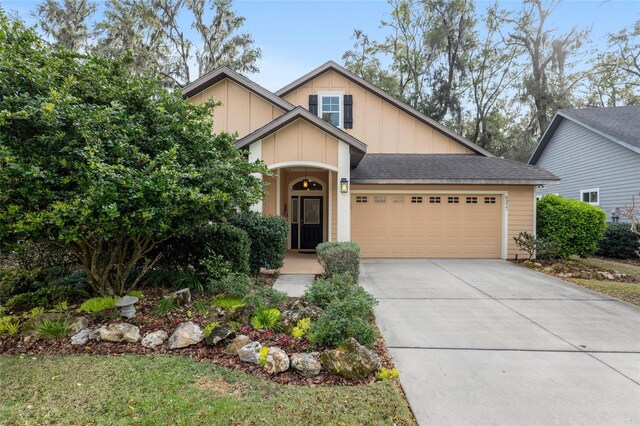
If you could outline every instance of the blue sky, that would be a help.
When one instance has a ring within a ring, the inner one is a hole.
[[[234,6],[238,13],[247,19],[243,30],[251,33],[257,46],[263,50],[263,56],[259,63],[260,73],[250,77],[258,83],[271,90],[276,90],[331,58],[340,63],[343,52],[353,46],[352,33],[355,28],[362,29],[373,38],[382,39],[385,35],[379,24],[381,19],[388,17],[390,6],[383,0],[335,1],[284,1],[262,0],[236,0]],[[592,26],[591,40],[601,47],[608,33],[630,25],[640,18],[640,0],[611,0],[607,1],[565,0],[557,9],[550,22],[561,30],[568,30],[574,26],[581,28]],[[0,0],[0,5],[7,10],[15,10],[27,23],[34,23],[28,14],[39,2],[30,0]],[[521,1],[500,1],[501,8],[518,10],[521,6]],[[476,10],[482,14],[493,1],[476,0]]]

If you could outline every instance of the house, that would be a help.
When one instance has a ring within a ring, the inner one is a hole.
[[[556,182],[558,177],[538,167],[498,158],[337,64],[331,60],[274,93],[224,67],[216,69],[184,88],[184,94],[191,102],[198,103],[213,98],[223,104],[215,110],[214,131],[237,132],[236,148],[248,150],[249,161],[262,160],[272,172],[265,177],[268,193],[256,209],[264,214],[287,217],[291,226],[286,246],[294,250],[312,250],[322,241],[357,241],[364,257],[509,258],[520,253],[512,238],[521,232],[535,232],[535,199],[537,186]]]
[[[631,204],[632,196],[640,197],[640,106],[603,108],[567,109],[559,110],[553,118],[532,155],[528,163],[542,167],[561,177],[561,181],[547,185],[538,191],[539,195],[553,193],[569,198],[581,200],[600,207],[606,212],[608,221],[626,221],[620,214],[622,208]]]

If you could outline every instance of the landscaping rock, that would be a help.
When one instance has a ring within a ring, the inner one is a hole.
[[[169,348],[172,349],[181,348],[197,344],[205,338],[202,330],[199,326],[189,320],[188,322],[178,325],[169,339]]]
[[[339,346],[334,350],[328,350],[322,353],[321,358],[322,366],[332,373],[338,375],[348,378],[354,378],[363,377],[379,369],[380,367],[380,362],[377,355],[373,352],[360,345],[354,338],[348,338]]]
[[[255,307],[251,305],[244,305],[225,313],[225,320],[228,322],[237,322],[240,324],[248,324],[253,316],[255,315]]]
[[[312,377],[318,375],[320,372],[322,367],[320,359],[320,354],[317,352],[313,352],[311,353],[296,353],[291,355],[290,360],[292,368],[305,377]]]
[[[239,349],[238,348],[237,354],[242,361],[247,362],[253,363],[259,366],[260,360],[260,350],[262,349],[262,345],[258,341],[253,341]]]
[[[306,302],[298,300],[292,304],[289,309],[282,312],[280,319],[280,323],[287,334],[290,334],[292,329],[297,325],[298,321],[304,318],[309,318],[313,321],[317,320],[317,319],[323,311],[320,307],[310,305]]]
[[[224,349],[224,353],[230,355],[238,355],[238,350],[250,343],[251,343],[251,339],[245,335],[240,335],[235,337],[235,339]]]
[[[125,342],[136,343],[140,338],[139,327],[126,323],[113,323],[106,326],[102,326],[99,330],[99,334],[100,340],[112,342]]]
[[[288,356],[284,350],[275,347],[271,347],[268,352],[264,368],[269,374],[274,374],[286,371],[290,365],[290,361]]]
[[[167,299],[172,299],[176,306],[183,306],[187,305],[191,303],[191,296],[189,288],[184,288],[177,291],[168,294],[163,297]]]
[[[167,339],[168,335],[167,331],[162,330],[158,330],[147,334],[142,340],[141,343],[145,348],[153,349],[163,344],[166,339]]]
[[[225,345],[231,341],[235,336],[235,332],[233,328],[227,325],[221,325],[214,328],[209,335],[210,336],[205,337],[205,344],[208,346],[220,346]]]
[[[89,340],[94,340],[99,341],[101,340],[100,335],[100,329],[103,327],[98,327],[90,331],[88,336]]]
[[[72,336],[71,339],[71,345],[75,346],[79,346],[87,344],[89,340],[90,330],[87,328],[85,328],[80,331]]]
[[[87,318],[82,316],[80,316],[75,319],[69,326],[70,330],[69,335],[73,335],[72,336],[77,334],[81,331],[87,328],[88,328],[89,322]]]

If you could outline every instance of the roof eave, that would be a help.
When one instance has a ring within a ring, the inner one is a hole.
[[[542,185],[556,183],[561,179],[467,179],[463,178],[457,179],[381,179],[356,178],[352,178],[352,184],[392,185],[390,184],[405,185],[451,184],[454,185]]]

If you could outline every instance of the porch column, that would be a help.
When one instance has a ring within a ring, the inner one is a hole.
[[[350,149],[349,145],[342,141],[339,141],[338,152],[338,169],[337,178],[335,184],[337,207],[337,241],[350,241],[350,220],[351,216],[350,211],[350,191],[346,193],[342,193],[340,190],[340,180],[344,178],[350,181]]]
[[[251,163],[261,159],[261,140],[255,142],[249,146],[249,152],[248,161]],[[251,206],[251,210],[261,213],[263,212],[262,199],[259,202]],[[259,173],[253,173],[252,175],[262,180],[262,175]]]

